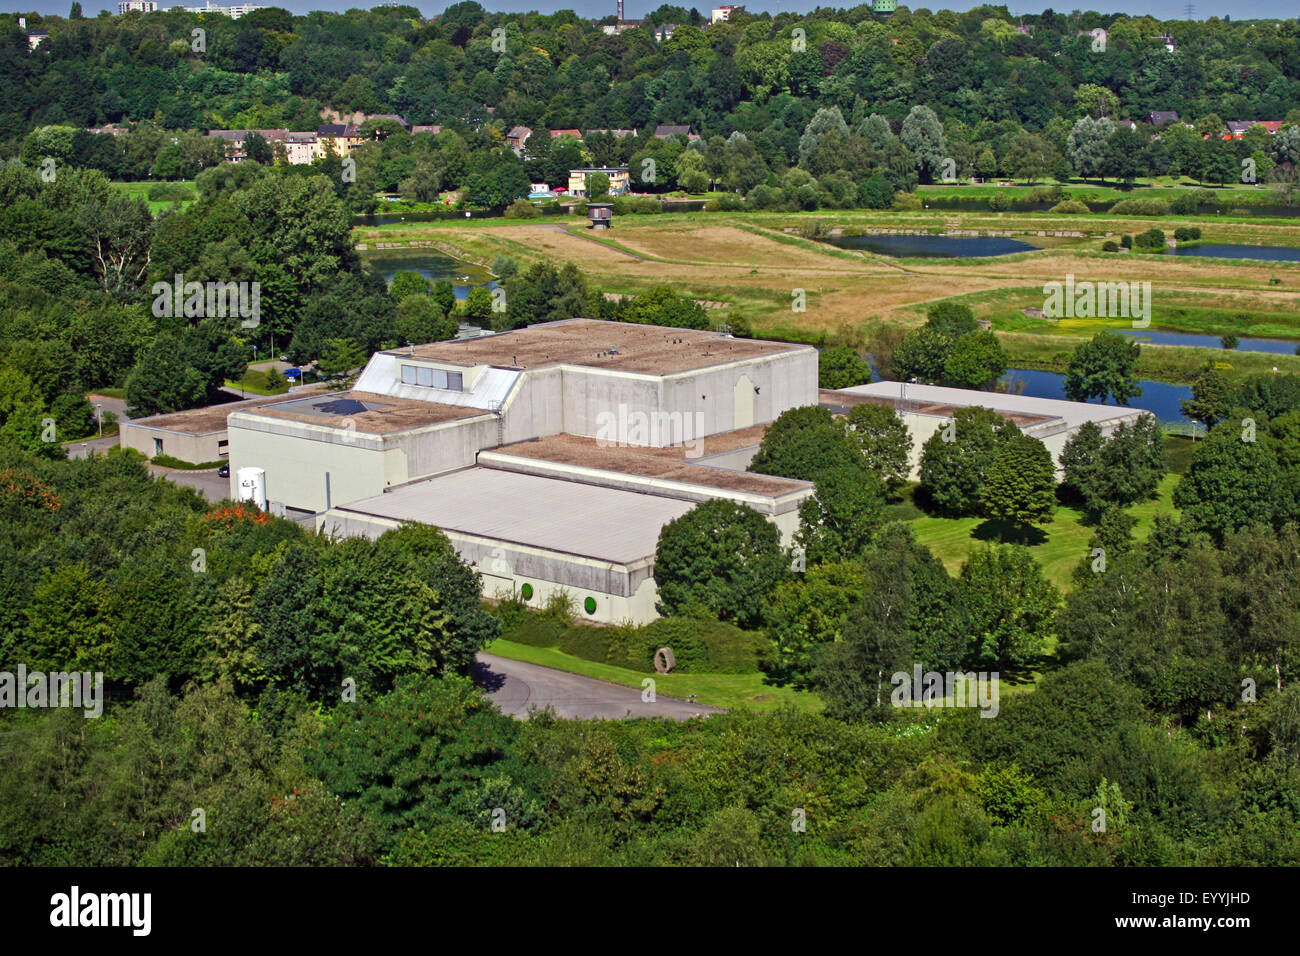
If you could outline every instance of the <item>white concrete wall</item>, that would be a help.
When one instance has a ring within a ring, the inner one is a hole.
[[[909,461],[911,466],[910,480],[919,481],[921,460],[924,444],[951,419],[945,417],[906,412],[902,416],[913,442]],[[1065,476],[1060,464],[1061,455],[1065,447],[1078,431],[1080,426],[1067,426],[1062,419],[1022,429],[1027,436],[1040,439],[1051,454],[1058,482]],[[1120,424],[1136,422],[1143,413],[1135,409],[1132,415],[1126,415],[1100,424],[1103,436],[1109,436]]]
[[[232,498],[238,493],[235,476],[241,467],[257,467],[265,470],[268,503],[315,512],[382,493],[387,487],[472,465],[479,448],[496,443],[497,426],[495,416],[489,415],[446,422],[388,436],[380,436],[298,422],[233,413],[228,421]],[[329,473],[328,500],[324,474]]]
[[[119,447],[133,449],[152,459],[156,454],[155,438],[163,441],[162,454],[193,464],[217,461],[225,458],[228,447],[219,445],[221,441],[227,441],[227,431],[222,431],[199,435],[150,427],[122,421],[119,426]]]
[[[525,583],[533,591],[526,604],[541,609],[552,595],[563,590],[572,600],[576,618],[610,624],[628,621],[639,624],[656,619],[657,590],[652,574],[652,557],[626,566],[448,531],[447,536],[460,557],[480,574],[483,597],[494,598],[521,593]],[[393,520],[334,509],[318,517],[317,529],[332,536],[365,536],[374,539],[401,523]],[[589,614],[584,607],[588,596],[596,602],[596,610]]]
[[[749,399],[752,395],[752,423],[769,423],[789,408],[817,404],[817,352],[808,348],[717,365],[713,367],[659,377],[634,374],[617,370],[565,367],[563,387],[564,412],[563,431],[587,437],[598,437],[603,415],[667,415],[701,429],[691,437],[709,436],[750,424]],[[747,397],[740,412],[744,420],[738,422],[737,387],[747,379]],[[670,435],[650,443],[659,446],[674,443]]]

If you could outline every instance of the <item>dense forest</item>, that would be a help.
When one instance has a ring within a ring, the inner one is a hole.
[[[698,11],[663,5],[638,28],[609,33],[574,14],[496,14],[462,1],[429,20],[409,6],[296,16],[272,7],[235,19],[185,13],[26,17],[49,38],[33,49],[11,16],[0,28],[0,660],[2,667],[103,673],[103,716],[68,708],[0,710],[0,865],[1280,865],[1300,858],[1300,376],[1200,370],[1184,410],[1209,430],[1176,465],[1155,419],[1072,437],[1056,472],[1045,446],[986,409],[964,410],[920,449],[920,486],[910,488],[909,433],[891,407],[793,408],[769,427],[750,469],[812,482],[791,549],[771,522],[738,502],[707,501],[662,528],[654,561],[660,620],[600,628],[580,622],[562,599],[536,609],[509,595],[483,601],[480,580],[438,528],[408,525],[375,539],[333,539],[245,504],[215,503],[157,476],[133,451],[69,461],[62,443],[95,431],[88,391],[120,388],[133,414],[203,406],[260,351],[347,377],[375,349],[449,338],[462,320],[501,330],[572,316],[708,329],[710,313],[668,285],[610,298],[573,264],[500,255],[489,270],[505,291],[502,310],[484,287],[458,302],[451,284],[401,270],[388,283],[359,255],[352,226],[386,193],[477,208],[509,206],[534,181],[556,182],[577,164],[628,164],[638,192],[713,192],[717,209],[915,208],[918,185],[957,175],[1045,181],[1175,174],[1216,185],[1236,180],[1245,158],[1285,188],[1300,163],[1300,22],[1162,21],[1113,14],[900,10],[887,20],[862,7],[704,23]],[[689,721],[510,719],[471,680],[475,654],[500,638],[652,676],[654,649],[670,644],[682,673],[742,675],[788,702]],[[990,389],[1009,367],[1000,339],[963,304],[943,301],[873,358],[879,370],[916,382]],[[338,155],[295,167],[260,143],[237,165],[210,129],[316,129],[326,118],[388,115],[443,129],[412,134],[398,121],[372,121],[350,177]],[[1136,395],[1138,343],[1103,331],[1074,350],[1064,385],[1076,401]],[[998,709],[894,706],[892,675],[913,670],[1001,675]],[[159,311],[154,287],[174,278],[259,284],[259,321]],[[1026,546],[1060,506],[1077,509],[1090,536],[1066,582],[1050,577]],[[917,537],[910,514],[985,520],[993,530],[952,568]],[[845,388],[871,376],[866,356],[843,343],[821,352],[822,387]],[[1171,507],[1138,532],[1133,512],[1176,474]],[[1281,123],[1224,139],[1225,120]],[[520,124],[538,131],[519,154],[505,140]],[[657,124],[689,125],[693,135],[654,136]]]
[[[1116,554],[1111,567],[1057,608],[1067,661],[1033,688],[1005,689],[995,721],[970,710],[874,708],[862,663],[918,651],[909,635],[931,640],[933,622],[951,630],[953,612],[994,621],[977,569],[953,581],[899,526],[881,525],[857,558],[815,566],[771,592],[768,614],[788,647],[801,619],[822,624],[852,583],[873,585],[843,603],[843,631],[820,670],[842,675],[828,714],[740,712],[682,724],[653,721],[517,721],[501,715],[464,677],[469,655],[511,624],[512,607],[482,608],[476,583],[437,529],[404,528],[378,540],[330,542],[248,508],[204,505],[194,493],[149,476],[128,454],[93,461],[49,462],[6,451],[0,463],[3,659],[105,671],[109,697],[98,720],[71,709],[7,711],[0,740],[0,863],[33,865],[442,864],[1235,865],[1292,863],[1300,852],[1300,698],[1295,685],[1295,530],[1230,532],[1224,543],[1174,524]],[[902,617],[878,616],[876,602],[898,598]],[[995,599],[1024,605],[1031,598],[1008,586]],[[1243,693],[1241,677],[1254,675],[1259,694]]]
[[[886,21],[864,6],[799,15],[744,14],[706,27],[697,11],[662,5],[635,28],[612,35],[573,14],[496,14],[462,1],[427,21],[412,6],[295,16],[273,7],[237,19],[175,12],[90,19],[28,18],[51,32],[49,40],[30,52],[13,19],[0,24],[0,74],[9,93],[0,113],[0,151],[35,162],[42,157],[101,170],[114,179],[188,178],[221,160],[223,144],[201,135],[213,128],[315,130],[324,116],[400,115],[409,125],[434,124],[443,132],[393,136],[357,150],[357,182],[349,201],[362,209],[381,188],[429,201],[442,190],[462,190],[482,205],[505,205],[531,181],[559,182],[562,172],[582,162],[631,165],[640,192],[716,184],[734,192],[782,188],[797,206],[887,205],[894,192],[945,176],[1022,177],[1186,175],[1211,184],[1237,181],[1242,158],[1257,156],[1260,180],[1278,164],[1293,168],[1300,155],[1300,130],[1271,137],[1263,128],[1226,142],[1224,121],[1300,121],[1300,26],[1295,22],[1167,21],[1090,13],[1011,16],[1004,7],[981,6],[965,13],[901,9]],[[504,133],[515,126],[586,133],[582,141],[535,136],[521,158],[503,147]],[[660,123],[689,126],[698,141],[652,135]],[[131,132],[115,137],[86,131],[103,123],[124,124]],[[1177,111],[1180,123],[1162,119],[1163,133],[1146,121],[1153,111]],[[663,23],[677,28],[660,43],[651,28]],[[759,206],[776,205],[772,193],[759,193]]]

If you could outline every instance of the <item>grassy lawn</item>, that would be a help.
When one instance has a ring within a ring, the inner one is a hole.
[[[113,187],[129,197],[139,199],[147,203],[151,213],[156,216],[160,211],[175,207],[175,200],[149,200],[148,195],[150,187],[158,185],[158,181],[144,181],[140,182],[112,182]],[[191,193],[195,192],[193,182],[167,182],[165,185],[188,189]],[[195,199],[180,200],[180,207],[184,209],[193,203]]]
[[[652,675],[583,659],[554,649],[541,648],[499,639],[486,648],[487,652],[511,659],[547,666],[577,674],[640,689],[645,678],[653,675],[659,693],[684,698],[694,693],[700,703],[732,709],[771,710],[789,706],[808,712],[819,712],[824,705],[814,694],[766,684],[762,674],[716,674],[704,673]]]
[[[1072,589],[1071,576],[1075,568],[1089,553],[1088,544],[1094,529],[1085,524],[1086,514],[1074,507],[1058,506],[1051,522],[1034,530],[1026,542],[1014,528],[1003,523],[976,517],[955,518],[929,514],[916,505],[912,499],[913,487],[903,502],[888,507],[887,518],[910,521],[918,541],[928,546],[952,574],[957,574],[970,552],[982,542],[1025,543],[1042,568],[1044,575],[1065,593]],[[1172,471],[1161,481],[1156,498],[1133,506],[1129,511],[1137,520],[1133,535],[1140,541],[1148,535],[1157,513],[1178,514],[1172,503],[1173,492],[1193,453],[1193,442],[1183,438],[1168,438]]]
[[[237,381],[226,380],[225,384],[227,388],[241,389],[251,395],[265,396],[288,395],[288,389],[287,378],[285,387],[277,390],[270,390],[265,387],[265,379],[261,371],[250,368],[243,378]]]

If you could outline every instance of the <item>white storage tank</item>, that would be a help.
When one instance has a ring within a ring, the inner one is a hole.
[[[261,510],[266,510],[267,504],[265,485],[265,470],[257,467],[244,467],[237,470],[238,492],[238,501],[253,501]]]

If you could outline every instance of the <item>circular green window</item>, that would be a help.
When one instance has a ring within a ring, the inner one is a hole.
[[[597,603],[595,599],[589,596],[584,600],[584,607],[587,614],[594,614],[597,608]]]
[[[520,591],[521,595],[524,600],[530,600],[534,593],[532,585],[525,582],[521,587]]]

